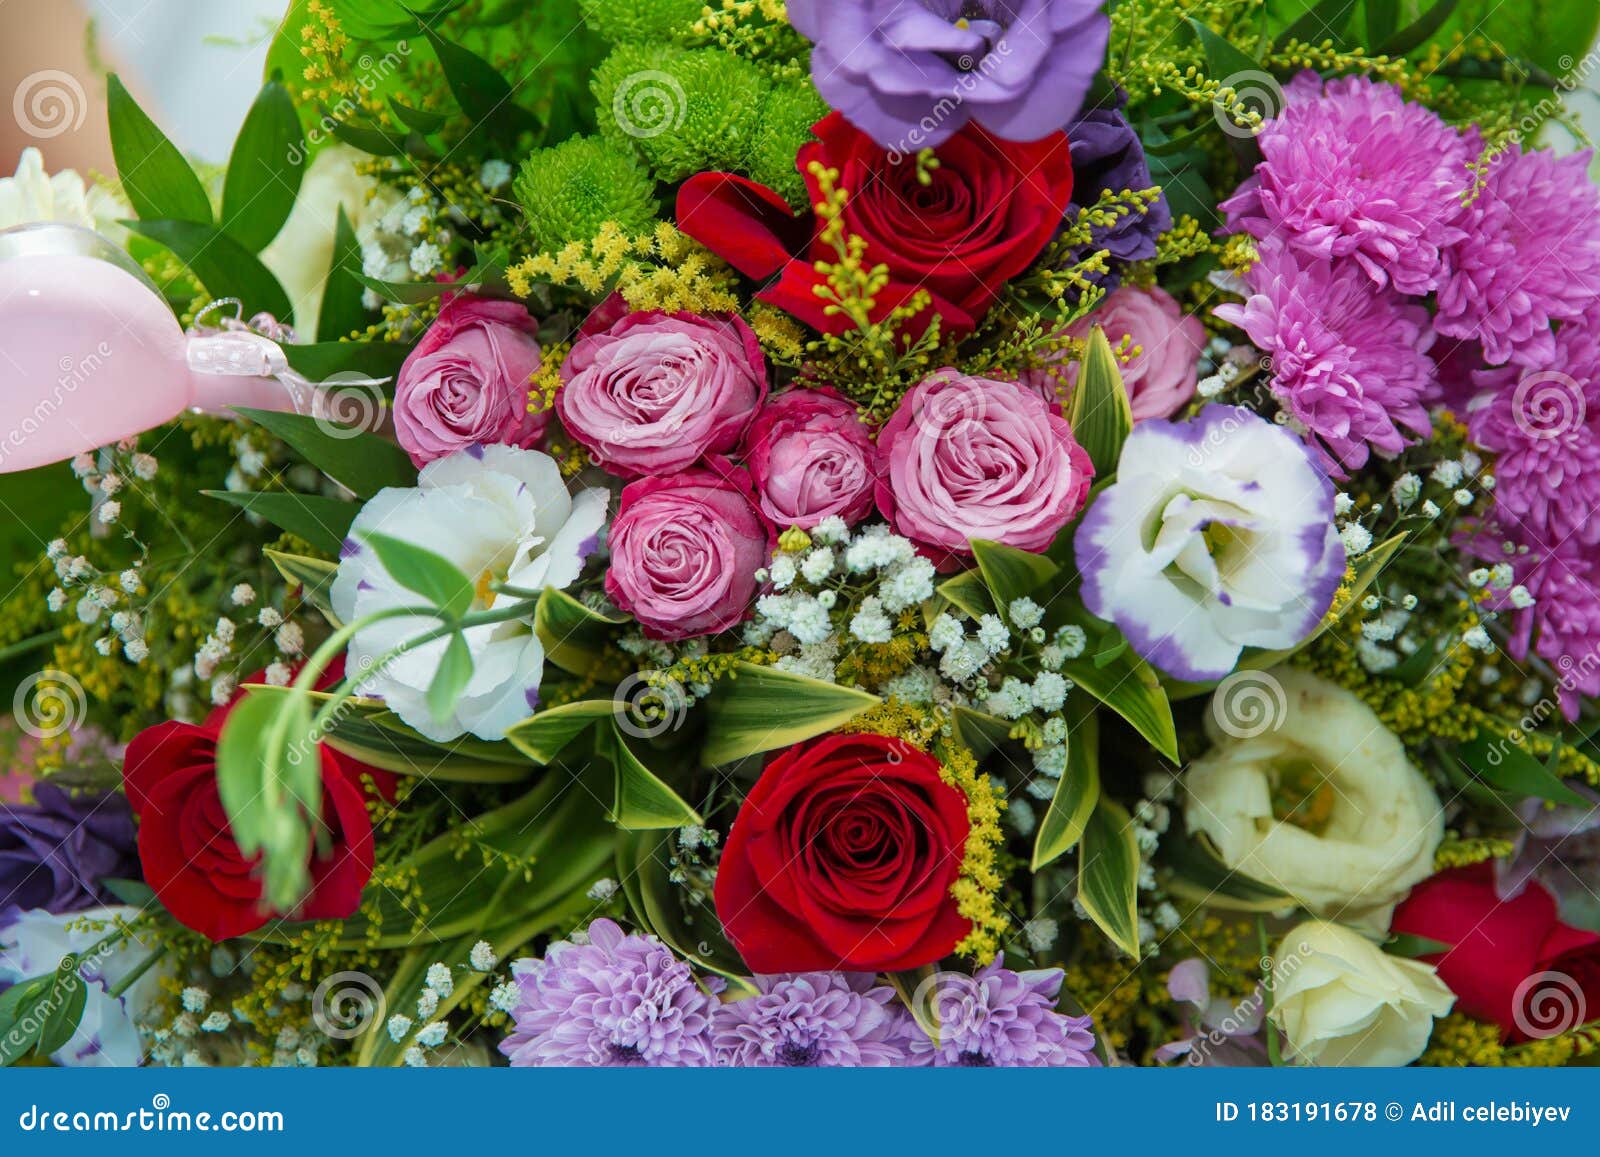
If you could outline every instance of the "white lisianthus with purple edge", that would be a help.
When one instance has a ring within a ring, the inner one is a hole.
[[[1151,419],[1136,426],[1123,446],[1114,483],[1098,496],[1076,531],[1075,548],[1088,610],[1116,624],[1136,652],[1172,677],[1194,681],[1222,678],[1232,671],[1244,647],[1284,648],[1306,639],[1324,615],[1344,574],[1345,552],[1334,527],[1333,488],[1297,438],[1243,407],[1210,405],[1188,424]]]
[[[346,624],[384,609],[415,606],[422,600],[391,577],[374,550],[362,544],[362,534],[374,531],[421,546],[442,556],[475,581],[479,593],[471,610],[493,609],[514,598],[489,588],[495,580],[523,590],[567,587],[577,579],[605,522],[608,494],[597,488],[570,495],[554,460],[541,452],[497,445],[470,449],[436,460],[422,469],[417,488],[384,488],[355,517],[331,591],[335,611]],[[356,692],[381,699],[406,723],[432,740],[449,741],[467,732],[492,742],[535,710],[545,655],[529,617],[470,626],[463,631],[473,662],[473,673],[449,720],[435,721],[427,703],[427,693],[448,641],[441,637],[376,666],[398,646],[429,632],[438,625],[433,617],[404,615],[375,622],[355,632],[347,653],[347,669],[366,672]]]

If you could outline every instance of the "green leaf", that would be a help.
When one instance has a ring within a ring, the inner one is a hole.
[[[99,885],[121,903],[141,909],[154,909],[159,907],[156,893],[149,885],[141,881],[107,876],[99,881]]]
[[[442,782],[490,784],[514,783],[528,778],[535,769],[513,747],[465,737],[446,742],[432,741],[416,732],[388,710],[374,710],[370,715],[363,711],[347,712],[324,739],[329,746],[366,764],[390,772]]]
[[[511,85],[489,62],[466,49],[441,37],[427,22],[422,22],[422,30],[432,47],[452,94],[462,109],[475,124],[491,121],[496,129],[513,133],[529,125],[531,119],[526,112],[514,102]]]
[[[1376,52],[1383,55],[1397,57],[1406,55],[1429,41],[1444,26],[1456,9],[1458,0],[1438,0],[1411,24],[1378,44]]]
[[[0,993],[0,1067],[8,1067],[20,1061],[37,1044],[43,1024],[38,1006],[41,1001],[47,999],[55,981],[55,974],[51,973],[21,981]]]
[[[224,180],[221,216],[222,228],[252,253],[261,251],[272,241],[292,212],[306,166],[305,146],[298,116],[288,90],[274,79],[264,85],[249,111],[233,147]]]
[[[548,764],[600,720],[615,717],[625,710],[625,704],[614,699],[586,699],[542,710],[508,730],[506,740],[540,765]]]
[[[1095,711],[1073,706],[1069,699],[1069,724],[1067,764],[1051,801],[1038,826],[1032,855],[1031,870],[1037,872],[1077,845],[1100,798],[1098,721]]]
[[[1061,671],[1082,690],[1117,713],[1132,726],[1170,762],[1179,763],[1176,731],[1169,700],[1156,674],[1143,659],[1127,648],[1102,661],[1098,655],[1085,654],[1064,664]]]
[[[426,698],[430,714],[436,723],[444,723],[452,717],[457,702],[472,677],[474,666],[472,656],[463,635],[458,631],[449,636],[444,653],[427,690]]]
[[[1078,900],[1095,924],[1119,947],[1137,961],[1140,955],[1137,909],[1137,881],[1140,859],[1130,817],[1121,806],[1102,795],[1096,803],[1082,832],[1079,854]]]
[[[203,495],[218,499],[245,510],[284,530],[289,531],[329,554],[337,554],[349,528],[360,508],[358,504],[327,498],[284,491],[268,492],[242,492],[202,490]]]
[[[1235,46],[1205,24],[1191,17],[1185,17],[1186,22],[1195,32],[1207,59],[1208,76],[1219,82],[1223,82],[1242,73],[1260,74],[1263,70],[1260,62]]]
[[[1061,571],[1058,565],[1045,556],[987,540],[972,540],[971,547],[984,581],[1006,621],[1010,622],[1010,607],[1015,600],[1030,595],[1055,577]]]
[[[630,913],[681,957],[700,968],[723,976],[735,990],[725,995],[735,998],[755,994],[742,960],[726,938],[711,906],[685,904],[685,889],[671,881],[671,860],[676,835],[671,832],[624,832],[618,837],[616,862],[617,878],[621,881]]]
[[[334,629],[341,625],[332,607],[331,588],[338,571],[338,563],[268,549],[264,552],[287,583],[298,588],[300,598],[314,607]]]
[[[833,730],[881,701],[869,693],[754,664],[738,663],[713,689],[705,702],[707,729],[701,757],[708,766],[716,766],[770,750],[786,747]]]
[[[453,117],[440,113],[411,107],[392,97],[389,102],[391,110],[397,119],[409,129],[424,135],[431,135],[438,132],[448,124]]]
[[[700,816],[671,788],[642,763],[630,748],[614,718],[611,725],[597,728],[596,752],[611,762],[614,775],[612,820],[624,830],[671,829],[702,822]]]
[[[1162,839],[1160,851],[1162,863],[1174,874],[1170,882],[1175,891],[1207,905],[1237,910],[1256,911],[1274,911],[1294,906],[1293,899],[1279,890],[1226,866],[1205,833],[1189,833],[1183,824],[1175,822]]]
[[[337,117],[325,106],[319,105],[320,123],[337,139],[372,156],[400,156],[406,152],[406,137],[379,127],[355,124]]]
[[[368,321],[368,314],[363,304],[363,286],[355,276],[363,268],[359,244],[344,209],[341,205],[338,211],[333,252],[318,316],[316,335],[323,339],[335,339],[364,329]]]
[[[1310,45],[1319,45],[1325,40],[1332,40],[1336,46],[1344,44],[1344,35],[1359,0],[1318,0],[1277,39],[1277,45],[1281,47],[1291,40],[1297,40]]]
[[[397,343],[381,342],[328,341],[301,345],[284,345],[282,349],[291,367],[311,382],[321,382],[337,374],[358,374],[377,379],[387,379],[396,376],[411,348]]]
[[[1013,726],[1010,722],[990,714],[968,707],[958,705],[954,708],[952,718],[957,739],[981,762],[1010,739]]]
[[[1129,398],[1116,358],[1102,329],[1095,325],[1088,340],[1067,416],[1075,438],[1092,459],[1097,477],[1107,477],[1115,471],[1122,446],[1132,429],[1133,423]]]
[[[1560,778],[1508,735],[1492,735],[1481,729],[1473,739],[1458,746],[1458,755],[1466,767],[1485,782],[1499,789],[1521,797],[1533,797],[1561,804],[1590,808],[1592,802],[1565,784]]]
[[[1365,38],[1364,43],[1372,45],[1381,44],[1393,37],[1399,25],[1401,0],[1365,0]]]
[[[292,317],[292,304],[273,274],[245,247],[215,226],[171,218],[149,218],[126,223],[130,229],[166,247],[183,262],[213,297],[231,296],[241,299],[245,316],[264,311],[280,319]]]
[[[43,1010],[45,1014],[40,1028],[36,1050],[37,1055],[47,1056],[64,1047],[73,1037],[77,1031],[87,1004],[87,987],[78,970],[76,957],[68,957],[57,970]]]
[[[274,695],[248,692],[231,709],[216,746],[217,789],[235,841],[245,858],[262,855],[260,869],[267,903],[278,912],[291,912],[311,886],[307,863],[312,849],[312,827],[321,813],[321,764],[310,736],[311,718],[308,699],[291,694]],[[284,747],[274,743],[275,725],[281,713],[289,713]]]
[[[607,616],[590,608],[564,591],[547,587],[540,595],[535,612],[535,631],[544,647],[547,660],[560,668],[573,674],[586,675],[595,670],[617,629],[629,622],[624,616]]]
[[[403,587],[416,593],[448,619],[458,619],[469,610],[475,598],[475,590],[472,580],[447,559],[437,553],[419,545],[375,531],[362,532],[361,540],[373,548],[388,574]],[[467,672],[470,676],[470,654]]]
[[[940,583],[937,589],[939,595],[975,620],[986,614],[998,614],[993,597],[980,570],[968,570]]]
[[[1412,959],[1449,952],[1452,946],[1447,943],[1408,933],[1399,933],[1391,936],[1383,943],[1383,949],[1388,955]]]
[[[237,407],[237,412],[266,429],[298,451],[308,462],[362,498],[369,498],[385,487],[409,488],[416,486],[417,472],[406,454],[398,445],[374,434],[341,429],[323,420],[304,415]]]
[[[178,149],[145,114],[114,73],[108,77],[107,107],[113,156],[125,195],[138,216],[147,220],[172,219],[210,226],[213,219],[211,204],[203,186]]]

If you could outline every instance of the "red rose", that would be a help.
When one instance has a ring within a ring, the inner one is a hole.
[[[934,150],[937,167],[919,167],[915,158],[887,152],[835,111],[812,128],[817,139],[802,146],[796,161],[814,205],[823,195],[808,167],[814,161],[839,172],[837,185],[847,193],[844,215],[845,230],[866,240],[865,265],[885,264],[892,280],[877,297],[874,321],[905,301],[919,288],[928,291],[947,331],[968,332],[996,298],[1000,287],[1028,267],[1058,230],[1072,193],[1073,175],[1067,137],[1060,132],[1026,143],[999,140],[971,123]],[[751,278],[775,281],[756,296],[821,330],[840,334],[853,324],[841,315],[829,316],[815,289],[824,282],[813,263],[838,260],[833,249],[820,241],[818,224],[809,212],[796,219],[785,201],[771,189],[729,173],[701,173],[687,180],[677,198],[678,226]]]
[[[170,721],[140,732],[128,746],[124,766],[124,788],[139,821],[138,850],[146,881],[177,921],[217,942],[261,928],[271,918],[262,901],[261,881],[253,872],[257,860],[244,858],[230,831],[216,783],[216,744],[234,701],[212,712],[201,725]],[[310,862],[311,890],[293,916],[303,920],[344,918],[354,914],[373,867],[373,837],[361,774],[371,774],[385,797],[392,796],[393,777],[320,745],[324,789],[322,817],[330,838],[325,853]],[[323,685],[340,677],[330,670]]]
[[[1395,912],[1391,930],[1452,945],[1448,952],[1422,957],[1437,966],[1440,977],[1458,997],[1457,1008],[1471,1016],[1499,1024],[1513,1041],[1549,1036],[1600,1014],[1600,935],[1561,923],[1554,897],[1535,880],[1515,897],[1500,899],[1495,888],[1493,866],[1487,863],[1437,874],[1416,887]]]
[[[942,779],[938,761],[902,740],[871,734],[832,735],[777,755],[744,802],[729,834],[715,886],[715,906],[727,935],[754,973],[767,974],[812,970],[895,971],[919,967],[949,954],[971,927],[958,912],[950,891],[961,867],[969,826],[965,795]]]

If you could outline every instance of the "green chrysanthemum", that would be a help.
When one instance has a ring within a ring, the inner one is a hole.
[[[807,78],[774,85],[763,108],[749,155],[749,176],[777,191],[798,208],[806,202],[806,190],[796,164],[796,155],[801,146],[811,138],[811,126],[828,113],[828,107]]]
[[[652,42],[670,42],[685,43],[693,37],[693,27],[706,8],[703,0],[579,0],[585,23],[597,34],[613,44],[630,44]]]
[[[551,253],[573,240],[589,240],[599,233],[601,225],[611,220],[630,233],[649,232],[660,213],[653,182],[631,154],[598,137],[575,137],[559,145],[533,152],[524,161],[514,188],[538,248]]]
[[[593,83],[602,130],[613,143],[634,147],[661,181],[675,182],[701,171],[717,169],[748,171],[758,120],[771,86],[758,67],[719,49],[684,50],[660,45],[626,45],[615,50],[597,69]]]

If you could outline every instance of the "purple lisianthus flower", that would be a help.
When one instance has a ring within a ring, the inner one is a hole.
[[[907,154],[941,144],[970,120],[1003,140],[1034,141],[1071,124],[1104,58],[1110,28],[1100,0],[831,0],[790,0],[787,10],[791,24],[812,43],[812,78],[821,96],[885,149]]]
[[[1414,436],[1427,436],[1432,426],[1424,401],[1437,390],[1437,365],[1426,355],[1434,340],[1426,309],[1390,291],[1375,288],[1356,264],[1299,256],[1285,245],[1266,244],[1246,280],[1251,292],[1244,305],[1222,305],[1214,311],[1219,318],[1239,326],[1272,361],[1272,389],[1313,440],[1326,466],[1338,473],[1363,467],[1372,451],[1391,457],[1400,453]]]
[[[1579,783],[1571,788],[1592,802],[1586,805],[1560,805],[1550,809],[1542,800],[1529,798],[1518,807],[1522,830],[1518,835],[1512,858],[1496,861],[1496,889],[1502,900],[1516,897],[1534,880],[1546,886],[1557,900],[1559,918],[1565,923],[1584,929],[1600,931],[1600,898],[1594,894],[1593,881],[1600,878],[1600,794]]]
[[[513,1066],[615,1067],[619,1066],[704,1067],[712,1064],[711,1027],[716,998],[698,984],[689,967],[656,938],[626,933],[613,921],[598,918],[589,927],[586,935],[551,945],[543,960],[518,960],[512,970],[521,996],[512,1011],[516,1030],[499,1045]]]
[[[932,999],[940,1030],[937,1043],[920,1030],[911,1038],[912,1063],[942,1067],[1098,1067],[1091,1017],[1065,1015],[1055,1010],[1064,974],[1060,969],[1014,972],[1003,967],[1003,957],[999,957],[973,975],[941,973]]]
[[[721,1005],[714,1014],[713,1043],[718,1065],[737,1067],[878,1067],[905,1063],[911,1030],[910,1015],[895,1002],[892,988],[875,985],[871,974],[812,972],[788,975],[753,977],[759,995]]]
[[[1539,369],[1548,365],[1556,352],[1551,323],[1582,319],[1600,293],[1600,190],[1587,177],[1592,151],[1559,157],[1549,150],[1525,152],[1515,143],[1493,159],[1463,224],[1464,238],[1445,251],[1444,275],[1437,294],[1436,330],[1447,336],[1481,341],[1488,360],[1495,365],[1509,360]]]
[[[61,914],[98,906],[112,899],[101,883],[108,878],[137,878],[139,873],[135,825],[125,797],[119,793],[73,796],[52,783],[36,782],[32,804],[0,803],[0,903]]]
[[[1404,294],[1424,295],[1439,286],[1443,248],[1465,239],[1463,197],[1471,182],[1468,166],[1482,146],[1474,133],[1462,134],[1424,106],[1405,101],[1396,87],[1357,76],[1323,82],[1314,72],[1303,72],[1285,90],[1286,105],[1255,137],[1265,159],[1222,208],[1228,215],[1228,231],[1243,231],[1258,239],[1279,238],[1294,252],[1311,260],[1350,260],[1379,288],[1391,286]]]
[[[1069,221],[1082,209],[1094,205],[1104,192],[1144,191],[1155,186],[1143,146],[1119,106],[1089,109],[1067,129],[1074,176],[1072,200],[1065,215]],[[1144,213],[1128,212],[1111,224],[1092,226],[1092,241],[1079,253],[1107,250],[1111,261],[1119,265],[1154,258],[1159,237],[1172,227],[1171,211],[1164,193],[1158,196]],[[1098,283],[1110,290],[1120,283],[1120,271],[1116,268],[1098,277]]]
[[[1164,1062],[1179,1061],[1190,1066],[1247,1067],[1265,1066],[1270,1062],[1266,1047],[1258,1035],[1263,1025],[1265,1006],[1259,987],[1249,996],[1235,1004],[1212,996],[1209,980],[1209,967],[1203,959],[1197,957],[1181,961],[1172,968],[1166,985],[1171,999],[1186,1007],[1182,1014],[1187,1026],[1183,1038],[1160,1045],[1154,1052],[1155,1059]]]
[[[1122,446],[1114,482],[1096,497],[1079,524],[1074,542],[1085,604],[1092,613],[1115,623],[1137,653],[1174,678],[1199,681],[1223,678],[1233,670],[1244,647],[1283,648],[1302,642],[1321,621],[1344,574],[1346,552],[1334,526],[1333,487],[1298,438],[1246,408],[1212,404],[1186,424],[1152,418],[1137,424]]]

